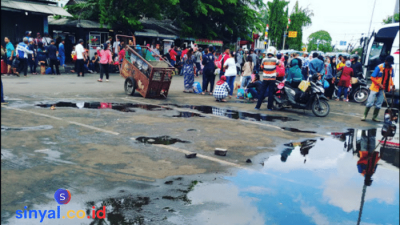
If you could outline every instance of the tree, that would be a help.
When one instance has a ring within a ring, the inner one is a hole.
[[[383,20],[383,24],[388,24],[392,23],[393,14],[392,16],[388,16],[387,18]],[[398,13],[394,14],[395,23],[396,21],[398,24],[399,20],[399,13]]]
[[[302,34],[303,36],[302,29],[303,27],[311,25],[312,21],[311,22],[311,17],[315,15],[313,13],[310,9],[306,8],[300,8],[297,0],[290,16],[291,23],[290,23],[289,27],[289,31],[297,31],[297,37],[295,38],[288,38],[287,43],[287,45],[289,49],[293,49],[301,51],[302,47]]]
[[[177,25],[182,28],[181,35],[189,37],[204,37],[212,39],[221,39],[224,41],[234,42],[238,38],[251,40],[250,35],[252,31],[259,31],[263,30],[263,21],[261,20],[262,16],[258,11],[265,7],[265,6],[262,0],[197,0],[180,0],[178,4],[169,6],[165,11],[167,17],[176,21]]]
[[[86,2],[74,5],[66,6],[66,9],[73,15],[75,19],[87,19],[97,21],[101,24],[105,24],[109,28],[120,28],[125,29],[125,31],[140,29],[141,27],[139,20],[145,17],[152,17],[158,19],[162,19],[161,14],[164,5],[169,4],[173,5],[178,3],[179,0],[137,0],[133,1],[127,0],[87,0]]]
[[[261,31],[263,28],[260,11],[266,7],[262,0],[160,0],[87,0],[87,2],[66,7],[71,14],[73,14],[75,19],[87,19],[94,20],[106,25],[110,28],[121,28],[127,30],[136,30],[141,29],[140,19],[144,18],[167,19],[171,19],[175,25],[181,29],[180,36],[198,38],[220,39],[231,42],[236,40],[237,37],[251,40],[250,35],[252,31]]]
[[[319,45],[318,50],[319,50],[324,52],[328,52],[332,51],[332,47],[331,45],[332,39],[330,35],[327,31],[321,30],[310,34],[310,36],[308,38],[308,51],[310,51],[317,50],[317,44],[319,40]]]
[[[268,8],[269,32],[269,37],[271,41],[271,44],[277,47],[282,46],[283,38],[284,31],[286,30],[288,22],[288,20],[287,9],[285,12],[284,8],[290,3],[283,0],[273,0],[273,2],[267,2]]]

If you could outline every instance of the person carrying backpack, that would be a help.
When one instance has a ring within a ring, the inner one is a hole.
[[[294,88],[297,88],[302,80],[303,80],[303,76],[301,70],[298,65],[298,61],[296,58],[291,61],[291,66],[288,72],[287,78],[287,82],[291,84],[290,85]]]

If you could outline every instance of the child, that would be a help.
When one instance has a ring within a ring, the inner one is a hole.
[[[213,94],[216,99],[216,101],[219,101],[226,102],[226,99],[225,99],[228,95],[228,93],[230,90],[228,83],[226,82],[226,78],[225,76],[221,76],[220,80],[216,83],[216,87]]]

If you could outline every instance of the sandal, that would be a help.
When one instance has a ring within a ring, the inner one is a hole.
[[[203,95],[205,95],[205,92],[200,93]]]
[[[213,95],[212,91],[211,93],[210,91],[209,95]]]
[[[221,102],[227,102],[227,100],[226,99],[222,99]]]

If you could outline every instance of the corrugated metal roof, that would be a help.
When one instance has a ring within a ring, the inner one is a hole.
[[[49,25],[62,26],[66,26],[77,27],[78,21],[79,20],[73,20],[66,18],[57,19],[57,20],[52,17],[49,17],[48,20]],[[101,28],[100,23],[94,21],[88,20],[82,20],[82,18],[79,22],[81,27],[84,28]],[[102,26],[104,27],[102,28],[107,29],[107,26],[105,25]]]
[[[51,15],[59,15],[63,16],[72,17],[72,15],[70,14],[64,9],[60,7],[47,5],[45,4],[40,4],[32,2],[27,1],[21,2],[23,1],[4,0],[1,0],[1,6],[2,10],[5,9],[11,9],[25,11],[32,12],[36,12]]]

